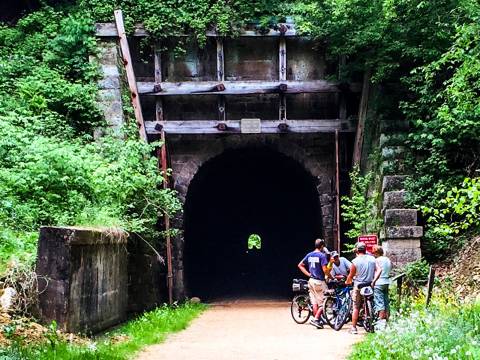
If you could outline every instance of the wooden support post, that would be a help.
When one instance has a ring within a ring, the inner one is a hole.
[[[345,96],[345,92],[340,92],[342,93],[338,93],[339,99],[339,119],[345,120],[347,117],[347,105]],[[341,78],[342,72],[344,67],[346,64],[346,56],[342,55],[339,60],[339,81]]]
[[[287,70],[286,57],[286,40],[284,37],[280,37],[279,42],[279,81],[281,82],[287,80],[286,74]],[[284,93],[287,89],[287,84],[280,84],[279,89],[280,89],[279,102],[279,121],[286,121],[287,117],[286,106],[286,97]]]
[[[435,271],[433,268],[433,266],[430,266],[428,278],[427,288],[426,307],[428,307],[430,303],[431,300],[434,283],[435,277]]]
[[[361,99],[359,107],[358,120],[357,130],[355,140],[355,144],[353,156],[353,165],[360,165],[362,154],[364,135],[365,122],[367,115],[370,86],[371,70],[367,69],[364,74],[363,82]]]
[[[224,71],[225,73],[224,53],[223,38],[216,38],[217,52],[217,80],[222,83],[218,84],[223,87],[221,91],[225,91],[225,86],[222,82],[225,80],[225,76]],[[219,95],[217,100],[218,112],[218,121],[226,121],[225,96],[223,95]]]
[[[170,227],[170,219],[169,215],[165,213],[164,216],[164,223],[166,235],[167,266],[167,277],[168,299],[170,306],[173,302],[173,273],[171,244]],[[160,169],[163,175],[163,188],[166,189],[169,187],[168,174],[167,152],[166,145],[166,138],[163,125],[160,134],[161,141],[162,145],[158,153]],[[160,46],[157,44],[154,49],[154,53],[155,85],[161,88],[162,77],[161,56]],[[156,97],[156,120],[158,124],[164,120],[163,105],[162,97]]]
[[[339,138],[339,132],[337,128],[335,131],[335,148],[336,170],[336,243],[337,241],[336,247],[339,254],[341,253],[341,239],[340,216],[340,169]]]
[[[122,11],[120,10],[115,10],[114,12],[116,27],[118,33],[123,62],[125,69],[129,88],[131,96],[132,105],[134,109],[134,112],[139,131],[140,138],[147,142],[147,136],[145,128],[139,95],[137,87],[137,84],[133,68],[130,52],[125,30],[124,25]]]

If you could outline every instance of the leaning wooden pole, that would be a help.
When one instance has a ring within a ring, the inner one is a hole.
[[[340,164],[339,166],[340,161],[339,146],[339,132],[337,128],[335,131],[335,148],[336,170],[336,228],[337,240],[336,238],[337,244],[337,251],[340,255],[341,249],[341,239],[340,216]]]
[[[122,11],[120,10],[115,10],[114,13],[116,26],[118,34],[123,63],[125,69],[133,107],[135,116],[139,131],[140,138],[145,141],[147,141],[147,136],[144,123],[140,100],[138,92],[137,85],[132,63],[130,52],[125,30]]]
[[[164,215],[164,222],[166,237],[167,267],[167,277],[168,299],[170,306],[173,302],[173,272],[170,227],[170,217],[166,212]],[[163,125],[160,132],[161,144],[159,152],[159,165],[161,169],[163,177],[163,188],[167,190],[169,186],[168,175],[168,169],[166,135]],[[162,77],[161,64],[161,53],[159,44],[156,44],[154,51],[155,86],[161,88]],[[160,122],[164,120],[163,111],[163,104],[162,100],[159,96],[156,100],[156,121]]]
[[[364,74],[363,82],[361,99],[359,107],[358,120],[357,128],[354,147],[353,160],[353,164],[360,166],[363,146],[365,125],[367,115],[370,86],[371,72],[368,68]]]

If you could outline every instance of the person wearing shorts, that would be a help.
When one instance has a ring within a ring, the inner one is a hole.
[[[379,318],[384,324],[388,320],[390,308],[389,305],[389,290],[390,280],[389,278],[392,267],[392,263],[388,257],[384,256],[384,252],[382,247],[378,245],[373,247],[373,255],[375,256],[376,268],[374,278],[372,282],[372,286],[374,289],[374,302],[375,312],[379,314]]]
[[[370,286],[374,278],[376,265],[374,257],[366,254],[366,245],[362,242],[358,242],[355,246],[355,251],[357,256],[352,262],[350,272],[346,281],[346,284],[350,284],[353,282],[354,286],[352,292],[353,311],[352,316],[352,325],[350,332],[356,335],[358,332],[356,327],[362,302],[362,297],[360,293],[361,288],[365,286]]]
[[[317,239],[315,242],[315,249],[303,258],[298,265],[298,267],[309,279],[308,283],[310,300],[313,307],[314,318],[309,322],[317,328],[323,328],[323,324],[320,318],[322,314],[323,310],[324,293],[327,289],[325,278],[328,273],[327,266],[328,263],[327,258],[323,250],[325,243],[323,239]]]

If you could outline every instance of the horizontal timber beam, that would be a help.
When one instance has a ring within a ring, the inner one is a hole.
[[[148,134],[160,134],[162,130],[169,134],[220,134],[224,133],[233,134],[241,134],[241,120],[235,120],[220,121],[216,120],[170,120],[168,121],[146,121],[146,129]],[[333,133],[337,130],[340,132],[354,132],[355,129],[351,122],[346,120],[330,119],[326,120],[288,120],[284,121],[276,120],[261,120],[261,133],[267,134],[290,133]]]
[[[244,29],[239,31],[239,36],[244,37],[277,37],[282,36],[293,37],[298,36],[294,26],[295,25],[290,23],[288,24],[282,23],[277,25],[277,29],[269,29],[264,32],[253,30],[248,30]],[[96,23],[95,25],[97,37],[118,37],[118,33],[114,23]],[[149,34],[142,24],[136,24],[132,35],[136,37],[142,37],[149,36]],[[218,37],[222,36],[211,30],[206,32],[206,37]],[[185,35],[178,35],[181,36],[187,36]]]
[[[137,86],[141,95],[153,95],[157,96],[180,95],[235,95],[258,94],[281,93],[291,94],[308,93],[322,93],[341,92],[345,89],[357,93],[360,89],[358,84],[341,84],[324,80],[314,80],[312,81],[229,81],[220,82],[216,81],[188,82],[162,82],[159,87],[153,82],[139,82]]]

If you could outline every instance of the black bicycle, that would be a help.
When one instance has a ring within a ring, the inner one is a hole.
[[[374,331],[374,325],[376,321],[376,315],[374,311],[374,292],[373,288],[369,285],[361,286],[360,284],[360,294],[362,298],[362,307],[360,310],[359,319],[362,319],[364,329],[368,332],[373,333]]]
[[[293,279],[292,289],[295,294],[293,298],[291,304],[291,314],[294,321],[299,324],[303,324],[307,322],[310,317],[313,313],[313,309],[308,292],[308,281],[303,279]]]

